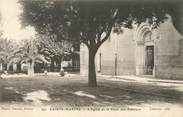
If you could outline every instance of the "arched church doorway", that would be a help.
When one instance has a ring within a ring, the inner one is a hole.
[[[139,26],[136,29],[135,35],[136,45],[135,54],[136,52],[136,75],[153,75],[154,77],[154,67],[155,69],[154,65],[155,59],[154,60],[155,53],[154,44],[154,40],[152,38],[152,32],[150,26],[146,24],[143,24]]]

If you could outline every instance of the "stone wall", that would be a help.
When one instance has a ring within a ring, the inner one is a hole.
[[[115,75],[115,70],[117,75],[135,74],[135,55],[134,51],[135,45],[135,41],[133,41],[133,34],[131,30],[125,29],[123,34],[118,35],[113,33],[111,35],[107,41],[103,43],[103,44],[99,49],[96,55],[96,60],[95,58],[96,66],[96,72],[99,73],[106,75]],[[88,51],[87,47],[82,44],[80,47],[80,67],[81,65],[80,72],[81,74],[86,75],[88,74]],[[117,59],[117,66],[115,66],[115,59]],[[100,57],[101,55],[101,59]]]
[[[110,75],[120,75],[135,74],[135,55],[134,51],[135,43],[133,40],[133,31],[128,29],[124,29],[124,33],[119,35],[112,33],[110,37],[101,47],[98,52],[98,54],[101,53],[102,60],[101,61],[101,74]]]
[[[88,48],[83,44],[81,44],[80,47],[80,74],[83,75],[87,75],[88,73]]]
[[[171,22],[171,20],[168,20],[168,21],[161,25],[159,29],[160,39],[159,38],[156,42],[155,51],[156,52],[155,57],[155,76],[157,77],[169,79],[183,79],[183,37],[178,33],[174,27]]]

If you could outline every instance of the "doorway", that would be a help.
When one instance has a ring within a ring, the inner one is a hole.
[[[146,67],[145,71],[145,74],[148,75],[153,75],[154,61],[154,46],[146,46],[146,57],[145,61],[146,59],[145,64],[145,69]]]

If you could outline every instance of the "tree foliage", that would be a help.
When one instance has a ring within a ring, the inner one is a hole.
[[[12,52],[14,53],[10,55],[12,56],[9,56],[9,59],[8,66],[14,63],[26,63],[28,66],[28,75],[30,76],[34,75],[34,67],[35,63],[49,63],[48,59],[46,59],[44,55],[40,54],[37,47],[36,41],[32,39],[28,40],[22,40],[21,44],[20,42],[19,44],[16,50],[16,51]]]
[[[36,40],[38,44],[38,48],[39,52],[40,53],[44,55],[49,57],[50,58],[55,58],[60,59],[66,54],[68,53],[72,46],[72,44],[68,42],[63,40],[59,41],[57,40],[57,36],[55,35],[50,36],[48,35],[42,34],[38,34],[37,36],[37,40]]]
[[[6,71],[7,69],[7,65],[9,61],[9,58],[13,53],[16,47],[15,41],[14,43],[12,40],[9,40],[6,38],[1,37],[0,42],[0,62],[5,68]]]
[[[171,3],[141,2],[97,2],[87,1],[89,2],[79,1],[65,1],[55,0],[51,1],[47,0],[41,1],[32,1],[22,0],[20,3],[22,4],[24,12],[22,15],[22,20],[24,25],[30,25],[34,26],[39,33],[45,33],[50,32],[50,35],[55,34],[61,39],[74,39],[70,36],[77,38],[81,38],[81,42],[87,43],[86,39],[88,34],[96,36],[91,40],[101,37],[102,32],[108,33],[110,28],[115,26],[117,32],[121,32],[121,26],[123,27],[132,28],[132,24],[135,23],[139,24],[148,20],[149,23],[158,26],[162,22],[163,22],[166,17],[166,13],[169,13],[171,7]],[[97,39],[95,40],[97,43]]]
[[[53,34],[52,35],[46,34],[37,34],[36,36],[37,46],[40,54],[44,54],[43,55],[50,58],[51,62],[50,67],[50,71],[54,72],[56,70],[55,68],[56,66],[58,71],[61,67],[61,62],[63,61],[64,57],[72,53],[70,52],[72,51],[70,51],[73,45],[69,42],[65,40],[58,40],[57,35]]]

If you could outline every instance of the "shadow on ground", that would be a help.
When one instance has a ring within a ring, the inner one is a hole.
[[[87,78],[81,77],[64,78],[56,77],[46,77],[48,78],[40,77],[33,78],[21,78],[1,79],[0,82],[1,87],[0,102],[3,103],[17,103],[34,104],[63,105],[71,106],[75,105],[82,106],[89,106],[93,105],[100,106],[118,106],[137,105],[157,103],[183,104],[183,92],[176,90],[171,87],[151,85],[148,84],[138,83],[117,82],[106,80],[103,78],[98,78],[98,87],[92,88],[87,86]]]

